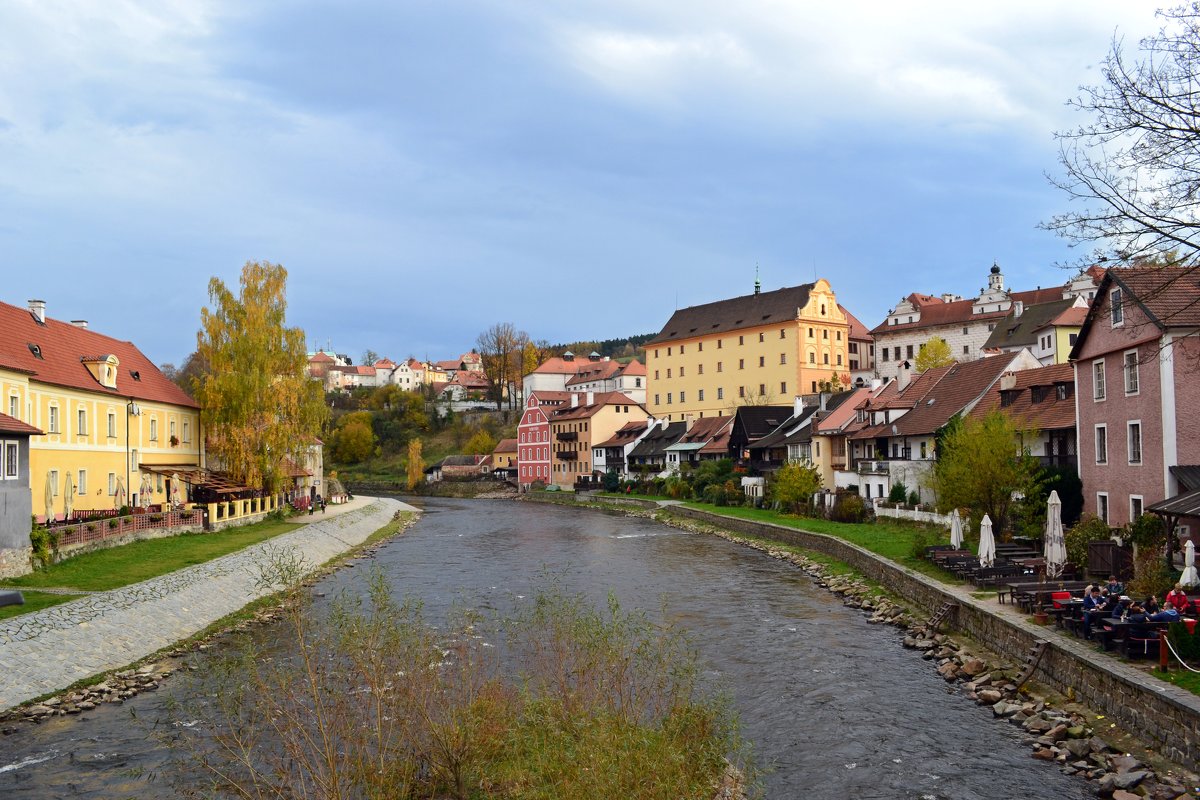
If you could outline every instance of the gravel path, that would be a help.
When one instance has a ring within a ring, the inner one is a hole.
[[[70,602],[0,622],[0,711],[38,696],[58,690],[84,678],[128,664],[190,636],[270,591],[258,585],[262,567],[272,562],[274,551],[290,551],[311,569],[357,545],[387,523],[398,510],[417,510],[394,499],[356,498],[354,504],[330,509],[332,513],[299,518],[307,523],[303,528],[205,563],[115,590],[94,593]]]

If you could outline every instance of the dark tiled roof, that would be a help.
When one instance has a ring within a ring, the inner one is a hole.
[[[650,423],[648,419],[640,421],[627,423],[615,432],[611,438],[598,444],[593,445],[593,448],[599,448],[623,446],[637,439]]]
[[[106,336],[90,329],[48,318],[40,325],[27,308],[0,303],[0,366],[26,373],[36,382],[137,400],[164,403],[198,409],[198,404],[168,378],[133,344]],[[97,353],[115,355],[119,362],[115,389],[106,388],[95,379],[82,359]],[[32,352],[30,345],[36,346],[40,357]]]
[[[769,433],[750,444],[750,449],[757,449],[781,446],[790,442],[786,441],[792,436],[791,432],[811,417],[817,410],[815,403],[813,406],[805,407],[799,415],[792,416]],[[807,441],[811,435],[804,437],[797,441]],[[806,426],[805,431],[809,430],[810,426]]]
[[[1001,321],[997,325],[983,345],[984,349],[1000,349],[1012,347],[1022,347],[1035,344],[1038,338],[1037,331],[1043,328],[1072,306],[1075,301],[1073,298],[1025,307],[1020,317],[1014,316],[1013,310]]]
[[[1010,391],[1017,393],[1012,403],[1006,406],[1002,406],[1002,393],[998,381],[972,411],[970,417],[981,418],[991,411],[999,409],[1011,415],[1019,426],[1034,430],[1052,430],[1072,428],[1076,427],[1073,367],[1069,364],[1058,364],[1044,367],[1019,371],[1014,374],[1014,385]],[[1068,384],[1071,388],[1067,398],[1059,401],[1055,387],[1059,384]],[[1042,399],[1034,403],[1035,388]]]
[[[1115,267],[1107,270],[1097,289],[1097,298],[1090,308],[1070,357],[1073,361],[1081,354],[1092,325],[1103,307],[1107,313],[1108,304],[1101,301],[1115,281],[1125,292],[1124,303],[1138,304],[1146,313],[1152,322],[1164,331],[1171,327],[1190,327],[1200,325],[1200,271],[1195,267]]]
[[[682,421],[669,423],[665,428],[657,424],[654,431],[647,434],[630,452],[629,457],[634,458],[640,458],[665,456],[665,449],[675,443],[686,433],[686,423]]]
[[[796,320],[801,308],[807,305],[812,283],[695,306],[675,311],[660,333],[645,346],[676,340],[703,336],[723,332]]]
[[[1176,478],[1183,490],[1187,491],[1200,489],[1200,465],[1177,465],[1170,467],[1170,471]]]

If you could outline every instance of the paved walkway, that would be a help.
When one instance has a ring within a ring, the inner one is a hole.
[[[417,510],[395,499],[358,497],[350,503],[328,507],[327,513],[294,518],[307,525],[300,529],[205,563],[115,590],[94,593],[70,602],[0,622],[0,711],[83,679],[128,664],[192,635],[268,592],[256,586],[261,566],[270,562],[270,553],[277,548],[291,549],[313,568],[362,542],[391,519],[397,510]]]

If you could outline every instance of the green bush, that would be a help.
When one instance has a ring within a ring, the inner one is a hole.
[[[34,520],[31,528],[30,539],[32,552],[31,559],[31,565],[36,569],[43,569],[53,564],[57,559],[60,534],[57,530],[48,529]]]
[[[1111,530],[1107,524],[1093,515],[1085,515],[1078,523],[1065,531],[1064,535],[1068,558],[1068,562],[1074,565],[1086,568],[1088,561],[1088,543],[1092,541],[1103,541],[1111,538]]]
[[[919,493],[915,490],[908,493],[907,501],[908,505],[916,507],[920,505],[921,502]]]
[[[669,497],[673,499],[685,499],[691,496],[691,488],[688,483],[678,476],[672,476],[667,478],[664,484],[664,493]]]
[[[850,493],[841,493],[836,499],[829,517],[834,521],[848,523],[861,523],[867,520],[868,505],[863,498],[856,494]]]
[[[897,504],[902,504],[906,501],[908,493],[907,487],[901,482],[896,482],[891,488],[888,495],[888,501]]]
[[[934,536],[932,532],[924,528],[920,528],[914,534],[912,540],[910,554],[913,558],[922,559],[926,557],[926,549],[931,546],[939,543],[939,538]]]
[[[722,484],[711,484],[705,490],[704,501],[720,507],[742,505],[746,496],[731,478]]]
[[[614,470],[610,470],[604,474],[602,481],[603,488],[607,492],[615,492],[620,488],[621,482],[620,478]]]

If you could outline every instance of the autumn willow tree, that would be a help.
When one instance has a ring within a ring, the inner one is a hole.
[[[306,377],[306,337],[302,329],[285,327],[287,270],[270,262],[247,262],[241,273],[239,295],[235,295],[220,279],[213,277],[209,284],[210,306],[201,311],[202,327],[198,334],[198,355],[207,368],[196,382],[196,400],[201,404],[207,451],[234,478],[245,485],[275,491],[281,489],[288,459],[302,464],[305,450],[316,440],[327,414],[319,384]]]

